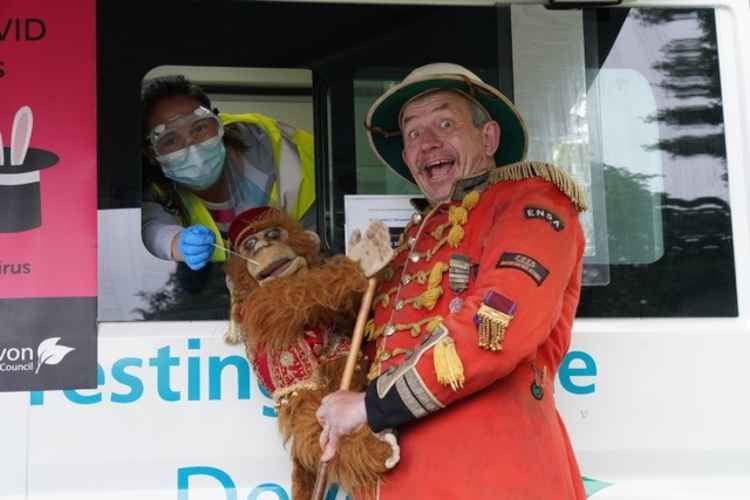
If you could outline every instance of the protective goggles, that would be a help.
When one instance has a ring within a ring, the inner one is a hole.
[[[198,107],[191,114],[178,116],[166,123],[156,125],[146,137],[159,161],[166,159],[175,160],[179,156],[186,156],[188,147],[192,145],[199,145],[208,141],[215,143],[212,139],[222,139],[224,132],[223,125],[217,116],[205,107]]]

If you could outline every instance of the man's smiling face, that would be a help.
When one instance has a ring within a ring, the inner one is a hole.
[[[402,157],[420,188],[432,205],[448,200],[456,179],[480,174],[494,166],[494,154],[499,144],[500,129],[497,122],[490,121],[477,128],[472,119],[472,106],[468,100],[455,92],[447,91],[437,91],[416,99],[404,106],[401,115],[401,129],[404,142]]]

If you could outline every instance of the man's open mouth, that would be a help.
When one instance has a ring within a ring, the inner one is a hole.
[[[455,159],[438,159],[426,163],[422,169],[428,179],[433,180],[439,179],[448,174],[455,163]]]
[[[288,258],[283,258],[272,262],[267,266],[259,273],[258,278],[262,280],[267,278],[281,274],[288,266],[291,263],[292,259]]]

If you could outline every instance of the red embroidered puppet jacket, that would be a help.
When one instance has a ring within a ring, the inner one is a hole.
[[[351,347],[350,339],[342,335],[335,333],[333,329],[327,328],[310,328],[305,331],[305,336],[284,350],[278,351],[269,350],[260,345],[252,357],[250,362],[264,389],[277,401],[294,391],[305,388],[317,388],[319,382],[315,379],[317,370],[320,365],[346,357]]]

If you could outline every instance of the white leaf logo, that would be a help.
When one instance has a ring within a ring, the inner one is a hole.
[[[35,373],[36,375],[43,364],[55,365],[61,362],[66,355],[76,349],[61,345],[57,345],[57,342],[62,338],[58,337],[54,337],[46,339],[39,344],[37,351],[38,365]]]

